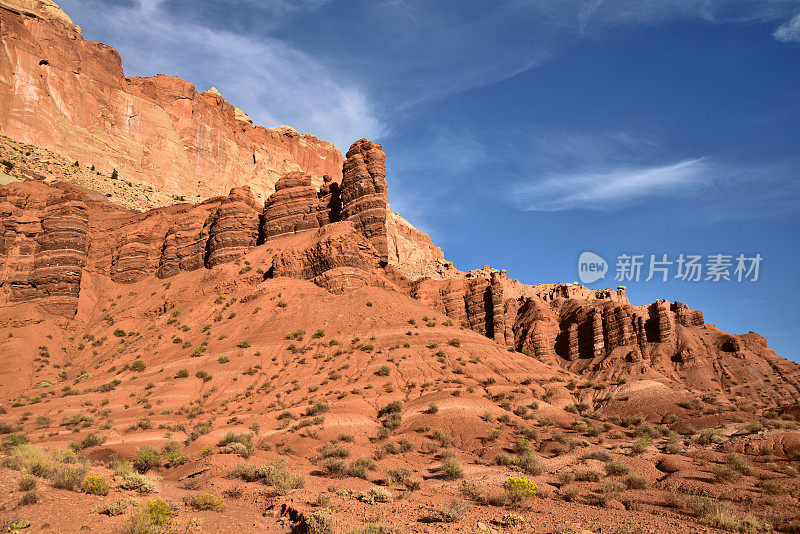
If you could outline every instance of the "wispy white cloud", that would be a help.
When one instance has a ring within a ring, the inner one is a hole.
[[[797,15],[777,28],[773,35],[778,41],[785,42],[800,42],[800,12]]]
[[[632,133],[615,131],[603,133],[550,132],[526,141],[527,155],[516,164],[517,172],[531,177],[512,184],[505,195],[505,201],[521,210],[547,212],[574,210],[614,211],[635,206],[668,207],[673,216],[679,213],[712,221],[793,214],[800,208],[800,161],[796,158],[766,163],[745,163],[718,156],[694,157],[670,160],[673,152],[659,143],[656,136],[644,131]]]
[[[611,211],[649,200],[686,195],[708,185],[712,177],[708,172],[707,162],[700,157],[660,166],[619,168],[608,171],[546,176],[542,179],[514,185],[510,191],[510,199],[523,210],[548,212],[576,209],[586,209],[600,211]]]
[[[126,75],[153,75],[159,73],[178,75],[196,84],[200,92],[215,85],[227,100],[246,111],[257,124],[269,126],[288,124],[303,132],[316,135],[346,149],[349,144],[360,137],[378,137],[384,130],[383,123],[378,119],[375,108],[365,89],[339,72],[334,72],[311,56],[285,41],[267,36],[240,35],[229,31],[207,27],[170,12],[162,0],[136,0],[130,5],[110,5],[94,0],[61,0],[62,7],[83,27],[85,37],[112,43],[122,54]],[[277,10],[298,9],[290,2],[273,1],[266,4]],[[325,2],[309,2],[311,8]]]
[[[796,0],[566,0],[555,4],[559,10],[574,9],[582,27],[594,26],[599,27],[626,24],[658,24],[677,20],[692,21],[699,21],[716,24],[731,23],[763,23],[777,21],[793,13],[799,4]]]
[[[525,165],[533,165],[534,161],[527,161],[527,157],[535,161],[536,171],[545,174],[575,174],[583,170],[604,167],[608,167],[609,162],[623,162],[625,166],[643,165],[661,157],[663,151],[654,133],[645,129],[633,132],[617,130],[597,132],[564,131],[556,130],[537,131],[533,133],[518,132],[515,136]],[[507,157],[521,157],[511,154]]]
[[[413,147],[413,153],[405,154],[399,153],[396,158],[398,167],[407,173],[425,171],[431,171],[441,175],[452,176],[459,176],[470,171],[487,158],[486,148],[481,142],[477,140],[468,128],[458,128],[447,125],[433,125],[419,133],[420,137],[426,141],[425,145]]]

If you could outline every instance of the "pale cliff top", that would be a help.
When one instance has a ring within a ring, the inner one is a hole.
[[[48,20],[54,20],[59,21],[71,27],[75,26],[70,18],[56,3],[51,0],[0,0],[0,6],[7,7],[14,10],[32,14],[41,18]]]

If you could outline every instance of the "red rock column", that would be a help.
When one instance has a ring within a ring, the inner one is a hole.
[[[635,320],[635,334],[638,344],[642,345],[647,342],[647,338],[645,326],[645,318],[637,315],[634,320]]]
[[[43,232],[37,239],[38,245],[34,268],[30,281],[36,289],[37,297],[46,299],[46,306],[56,312],[74,316],[77,308],[83,266],[86,260],[88,217],[84,203],[65,195],[49,200],[41,221]]]
[[[673,330],[671,318],[670,319],[669,304],[665,301],[656,301],[651,305],[650,310],[651,316],[654,315],[657,322],[658,341],[663,343],[668,342],[672,339]]]
[[[515,321],[513,320],[509,320],[509,318],[514,319],[518,316],[520,305],[519,301],[514,299],[508,299],[504,305],[505,329],[504,334],[505,344],[512,347],[515,343],[514,327]]]
[[[492,330],[494,342],[505,344],[505,324],[503,291],[500,273],[492,272],[491,275],[490,286],[492,310]]]
[[[208,268],[232,261],[246,253],[249,249],[255,246],[258,237],[259,217],[255,201],[249,188],[245,187],[231,189],[229,197],[224,200],[214,215],[210,227],[204,264]]]
[[[579,347],[578,328],[578,324],[573,322],[569,324],[567,333],[568,339],[568,359],[571,361],[577,360],[579,357]]]
[[[676,302],[671,305],[670,310],[676,313],[676,321],[680,324],[686,326],[698,326],[704,324],[704,318],[702,312],[698,310],[692,310],[685,305],[679,302]]]
[[[603,314],[603,320],[605,328],[605,340],[607,349],[612,350],[616,347],[633,344],[634,340],[631,330],[631,323],[628,311],[621,307],[605,308]]]
[[[267,239],[287,234],[291,234],[320,227],[320,222],[317,214],[319,201],[317,190],[312,185],[312,179],[310,174],[299,172],[292,172],[282,177],[276,184],[276,191],[268,199],[264,206],[264,219],[262,232]]]
[[[389,205],[387,197],[387,183],[385,177],[385,154],[381,151],[382,146],[365,139],[361,139],[353,144],[347,152],[343,168],[343,178],[341,188],[342,212],[342,220],[352,221],[359,230],[367,237],[378,252],[383,262],[388,262],[387,220],[389,215]]]
[[[595,308],[592,312],[592,323],[593,345],[593,357],[597,358],[603,356],[605,351],[603,330],[602,313],[599,308]]]

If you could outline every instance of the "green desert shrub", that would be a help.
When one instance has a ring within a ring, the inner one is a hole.
[[[98,435],[97,433],[91,432],[79,441],[71,443],[70,448],[75,451],[79,451],[95,446],[99,445],[105,442],[106,438]]]
[[[151,469],[153,469],[161,466],[161,456],[159,451],[153,447],[149,446],[142,446],[137,449],[136,457],[133,462],[133,465],[139,472],[144,473]]]
[[[626,475],[630,472],[630,466],[618,461],[610,460],[605,463],[604,468],[607,474],[615,476]]]
[[[543,472],[545,467],[541,460],[528,452],[523,454],[520,454],[515,463],[517,468],[527,474],[536,476]]]
[[[348,468],[348,476],[366,479],[368,476],[369,471],[375,470],[376,466],[375,462],[372,458],[366,457],[361,457],[351,462]]]
[[[305,416],[312,416],[322,414],[327,412],[330,410],[330,406],[324,402],[316,402],[308,407],[305,411]]]
[[[625,482],[626,486],[630,489],[643,489],[647,488],[647,481],[644,477],[633,475],[631,475],[626,478]]]
[[[340,458],[347,458],[350,454],[350,450],[344,446],[329,444],[325,444],[319,448],[320,455],[324,458],[329,458],[333,457]]]
[[[361,501],[370,504],[392,502],[394,499],[394,495],[391,490],[381,487],[373,487],[368,490],[357,494],[357,498]]]
[[[81,464],[66,464],[60,463],[55,465],[50,475],[50,479],[53,486],[57,488],[75,491],[80,487],[88,471],[88,466]]]
[[[454,457],[450,457],[443,460],[440,470],[442,477],[448,480],[463,478],[463,468],[458,459]]]
[[[19,487],[20,491],[30,491],[36,489],[37,485],[37,481],[36,477],[30,474],[25,474],[20,478],[19,483]]]
[[[25,492],[24,492],[19,502],[19,506],[27,506],[35,504],[39,501],[39,493],[35,490],[30,490]]]
[[[183,499],[184,503],[189,507],[196,510],[202,510],[218,511],[220,512],[225,510],[225,504],[222,498],[210,493],[203,493],[198,495],[186,496]]]
[[[136,506],[124,524],[121,532],[125,534],[151,534],[165,532],[173,525],[173,517],[177,512],[171,503],[162,498],[156,498],[145,502]]]
[[[221,449],[221,453],[236,454],[246,459],[252,455],[255,449],[252,433],[238,433],[228,432],[222,440],[217,444]]]
[[[339,458],[331,457],[324,460],[321,465],[327,476],[336,477],[344,476],[348,471],[347,462]]]
[[[166,467],[175,467],[184,464],[188,460],[183,452],[181,444],[175,441],[170,441],[161,448],[161,456],[163,460],[163,465]]]
[[[450,523],[457,522],[464,518],[469,509],[469,507],[464,502],[457,499],[451,499],[450,501],[438,508],[434,509],[428,520]]]
[[[106,503],[99,504],[93,507],[92,511],[101,515],[116,516],[124,514],[128,508],[137,504],[136,499],[130,498],[122,498]]]
[[[334,534],[335,530],[335,519],[332,510],[329,508],[322,508],[311,513],[307,520],[309,534]]]
[[[156,483],[146,475],[133,471],[123,474],[121,481],[117,484],[120,488],[139,492],[144,494],[156,492]]]
[[[269,463],[260,465],[248,464],[240,464],[231,472],[231,476],[237,477],[250,482],[259,481],[266,485],[274,487],[279,493],[283,494],[291,490],[301,488],[305,485],[305,478],[300,474],[295,474],[290,472],[285,469],[285,460],[281,459],[277,459]]]
[[[598,471],[590,469],[586,470],[578,471],[575,472],[575,480],[582,481],[594,482],[598,482],[602,478],[602,474]]]

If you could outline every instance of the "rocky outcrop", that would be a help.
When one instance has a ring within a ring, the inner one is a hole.
[[[314,232],[309,232],[304,235],[293,235],[273,242],[268,241],[259,254],[271,257],[271,265],[265,276],[271,278],[282,276],[309,280],[322,287],[336,293],[344,292],[368,285],[386,287],[394,285],[378,272],[380,266],[381,256],[361,232],[349,220],[324,226]]]
[[[632,306],[628,300],[626,288],[594,290],[575,284],[553,284],[527,285],[507,278],[505,271],[498,271],[487,266],[443,280],[427,278],[410,283],[408,291],[411,296],[459,321],[465,326],[498,342],[542,360],[556,363],[576,372],[588,373],[637,372],[656,378],[673,377],[680,373],[682,365],[700,365],[705,369],[715,369],[707,359],[698,364],[697,355],[708,352],[697,329],[705,327],[701,313],[682,304],[659,300],[647,306]],[[741,354],[738,342],[722,341],[710,350]]]
[[[80,29],[74,25],[72,21],[56,3],[51,0],[0,0],[0,6],[13,12],[29,17],[42,19],[52,23],[62,25],[68,28],[74,28],[80,33]]]
[[[228,197],[218,197],[198,205],[185,205],[153,210],[139,216],[124,218],[110,227],[104,227],[102,220],[97,221],[98,226],[93,234],[101,247],[104,242],[110,249],[111,263],[107,268],[98,257],[89,267],[102,273],[107,269],[113,281],[120,283],[132,283],[153,275],[166,278],[181,272],[213,267],[236,260],[257,244],[260,220],[258,207],[248,187],[233,188]]]
[[[414,266],[408,271],[458,273],[428,237],[397,217],[390,226],[381,146],[361,139],[352,146],[346,168],[346,178],[341,185],[327,174],[318,189],[310,173],[292,172],[282,176],[261,211],[248,186],[232,189],[228,196],[213,198],[199,204],[180,204],[136,214],[84,196],[67,184],[59,185],[58,194],[83,199],[92,207],[88,211],[84,207],[84,239],[91,242],[91,253],[85,262],[88,269],[108,276],[115,283],[134,283],[152,276],[167,278],[181,272],[213,267],[234,261],[261,243],[266,243],[267,250],[280,249],[270,260],[269,276],[286,276],[311,280],[333,291],[344,291],[364,284],[396,287],[394,280],[404,287],[410,283],[403,273],[405,259]],[[78,293],[80,269],[60,270],[52,268],[55,260],[62,267],[75,265],[74,258],[60,257],[56,260],[46,251],[38,257],[35,253],[15,263],[17,271],[27,260],[29,273],[22,277],[26,283],[13,285],[13,300],[30,300],[35,298],[33,286],[38,283],[41,291],[57,296],[67,292]],[[494,296],[484,291],[489,285],[477,278],[470,282],[463,315],[470,325],[502,341],[512,337],[511,327],[506,325],[502,289]],[[50,218],[63,217],[58,232],[63,232],[69,212],[44,213],[41,208],[33,212],[26,195],[47,197],[51,188],[27,182],[5,192],[17,201],[18,207],[7,211],[19,220],[29,217],[44,224],[30,241],[29,249],[48,251],[67,239],[51,229]],[[393,270],[375,274],[374,269],[388,264],[388,244],[393,243]],[[427,244],[418,255],[413,249],[415,243]],[[496,306],[485,313],[485,301]],[[293,249],[285,250],[285,243],[294,243]],[[311,231],[317,231],[312,237],[301,237]],[[15,277],[7,275],[10,284]]]
[[[82,273],[87,258],[87,242],[88,218],[86,206],[79,195],[53,188],[23,184],[13,184],[0,189],[0,230],[2,234],[2,243],[0,247],[2,266],[0,285],[5,298],[11,302],[28,301],[39,301],[50,311],[72,316],[76,312]]]
[[[453,266],[452,262],[446,261],[442,250],[433,243],[428,235],[414,227],[399,214],[392,212],[388,216],[387,233],[388,259],[389,264],[396,268],[407,277],[413,280],[424,278],[443,279],[461,274]]]
[[[248,186],[233,189],[228,197],[223,200],[211,219],[209,226],[209,237],[207,242],[204,263],[205,267],[211,268],[217,265],[230,262],[243,255],[250,249],[256,245],[259,232],[259,214],[258,207]]]
[[[156,187],[182,196],[204,198],[227,193],[234,186],[249,185],[260,204],[272,193],[278,178],[291,171],[309,172],[316,187],[322,186],[324,174],[340,180],[343,157],[333,145],[288,127],[266,128],[254,126],[247,116],[224,100],[218,91],[197,92],[193,85],[179,78],[161,75],[149,78],[125,78],[119,53],[109,46],[85,40],[66,15],[50,0],[0,0],[0,110],[0,133],[17,140],[43,147],[85,164],[93,164],[106,175],[116,168],[123,179]]]
[[[278,237],[288,234],[292,234],[320,227],[331,222],[331,212],[336,211],[332,205],[338,205],[338,198],[331,198],[330,179],[324,183],[328,187],[323,191],[319,191],[312,184],[312,180],[310,174],[297,172],[287,174],[277,182],[275,193],[271,195],[264,206],[263,217],[262,233],[266,239]]]
[[[75,195],[65,194],[48,199],[47,205],[42,215],[42,232],[37,238],[38,246],[32,275],[30,281],[37,291],[38,297],[48,301],[48,306],[65,312],[74,313],[79,296],[82,271],[86,258],[87,240],[87,226],[88,218],[85,204]]]
[[[342,171],[343,175],[341,188],[342,220],[351,221],[360,232],[364,234],[381,256],[381,261],[387,264],[389,259],[387,234],[388,230],[387,221],[390,212],[387,196],[387,185],[385,177],[385,155],[382,150],[382,146],[365,139],[361,139],[353,144],[347,152]]]
[[[676,322],[684,326],[699,326],[704,324],[704,319],[702,311],[690,309],[685,305],[677,301],[670,305],[670,310],[674,312]]]
[[[333,293],[343,293],[369,285],[404,293],[466,327],[516,351],[600,381],[631,375],[663,382],[677,381],[702,390],[761,380],[783,364],[756,334],[732,336],[704,323],[702,313],[677,302],[659,300],[647,306],[631,306],[625,288],[594,290],[575,284],[525,284],[508,278],[505,271],[485,267],[464,273],[443,262],[441,272],[434,271],[439,254],[426,249],[415,266],[433,265],[434,276],[412,279],[402,262],[387,262],[387,249],[379,250],[375,244],[391,243],[391,222],[380,235],[367,211],[346,211],[343,197],[349,187],[364,191],[358,180],[341,185],[329,178],[318,191],[305,173],[291,173],[284,177],[262,211],[248,188],[236,188],[227,195],[196,204],[179,204],[142,213],[131,212],[63,184],[46,185],[34,180],[0,186],[0,306],[37,302],[46,310],[66,316],[75,315],[88,276],[88,300],[101,284],[130,284],[154,278],[167,278],[185,271],[215,269],[211,278],[239,273],[245,285],[280,276],[307,280]],[[224,266],[241,258],[258,270]],[[351,200],[351,208],[364,196],[375,202],[375,192]],[[795,393],[791,386],[780,393],[789,400]],[[407,242],[426,242],[421,233]]]

